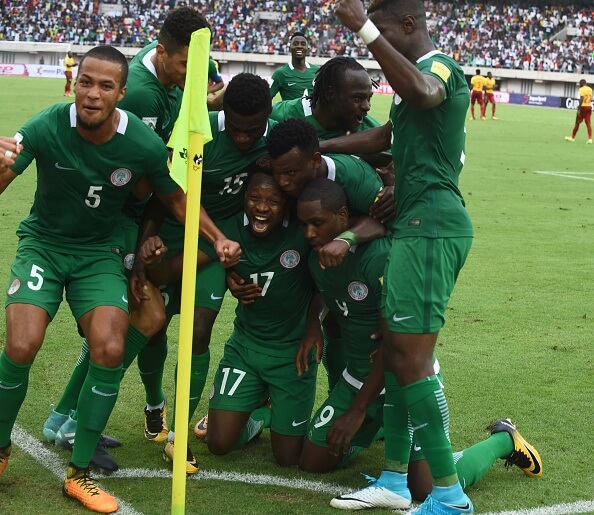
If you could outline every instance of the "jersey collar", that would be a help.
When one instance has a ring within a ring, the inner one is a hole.
[[[336,181],[336,165],[334,161],[330,157],[323,155],[322,156],[322,157],[326,163],[328,169],[328,173],[327,178],[333,181]]]
[[[147,69],[158,79],[156,69],[151,59],[156,53],[156,48],[154,48],[148,52],[147,53],[142,60],[142,62]]]
[[[291,70],[295,70],[294,66],[292,64],[292,60],[289,60],[288,65]],[[310,68],[311,66],[306,60],[305,63],[306,68]]]
[[[124,111],[118,108],[115,109],[120,113],[120,118],[117,130],[117,132],[121,134],[125,134],[127,127],[129,119],[128,118],[128,114]],[[70,119],[70,125],[73,129],[77,127],[76,105],[73,102],[70,107],[70,113],[69,111]]]
[[[433,56],[438,54],[442,54],[444,53],[437,50],[433,50],[425,54],[417,59],[416,63],[419,63],[426,59],[433,57]]]

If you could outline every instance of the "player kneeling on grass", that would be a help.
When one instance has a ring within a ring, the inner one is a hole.
[[[245,196],[245,211],[226,221],[220,228],[242,246],[242,257],[235,269],[240,276],[250,278],[259,288],[259,298],[237,305],[233,332],[225,346],[224,354],[216,374],[209,407],[208,440],[209,450],[215,454],[226,454],[255,436],[265,427],[271,427],[271,439],[274,456],[281,465],[297,465],[315,397],[317,363],[314,354],[308,357],[308,371],[299,376],[295,367],[295,354],[303,337],[321,344],[321,333],[316,308],[312,305],[313,287],[306,264],[310,248],[296,220],[288,218],[287,199],[271,175],[258,172],[251,177]],[[181,271],[181,254],[154,267],[166,250],[157,236],[145,242],[140,253],[153,279],[160,285],[178,278]],[[211,246],[205,243],[200,246],[198,266],[217,258]],[[269,397],[273,408],[265,405]]]

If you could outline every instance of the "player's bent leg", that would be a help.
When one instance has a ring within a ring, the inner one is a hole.
[[[225,455],[235,449],[242,432],[250,416],[250,412],[233,411],[213,409],[209,409],[208,417],[207,436],[207,443],[209,451],[213,454],[218,455]]]
[[[271,442],[273,454],[278,464],[283,467],[295,466],[299,465],[301,453],[302,452],[305,436],[297,436],[281,435],[271,430]]]
[[[146,292],[149,296],[151,300],[137,301],[134,295],[128,294],[130,313],[130,323],[148,338],[155,336],[167,323],[164,301],[159,289],[147,281],[147,287]]]
[[[409,462],[407,478],[408,486],[412,499],[418,502],[423,502],[432,491],[432,478],[430,470],[426,460],[418,460]]]
[[[311,473],[325,473],[335,469],[339,462],[340,456],[331,454],[331,453],[328,447],[323,447],[315,444],[306,438],[302,450],[299,461],[299,469]]]

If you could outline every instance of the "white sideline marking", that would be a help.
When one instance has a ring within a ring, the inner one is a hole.
[[[484,514],[487,515],[566,515],[575,514],[590,513],[594,511],[594,500],[592,501],[580,501],[572,503],[564,503],[556,505],[538,508],[520,510],[495,512]]]
[[[15,424],[12,431],[12,443],[16,445],[22,450],[33,457],[38,463],[56,476],[62,482],[65,476],[65,471],[67,467],[67,462],[58,455],[45,447],[41,442],[30,435],[22,428],[19,425]],[[129,504],[114,496],[118,503],[119,508],[116,512],[120,515],[142,515],[142,513],[136,510]],[[107,489],[103,489],[112,495],[114,494]]]
[[[534,173],[561,177],[577,179],[581,180],[594,181],[594,178],[587,177],[583,177],[583,175],[594,175],[594,172],[579,172],[557,171],[535,171]]]
[[[193,480],[215,480],[253,484],[271,485],[317,492],[332,495],[348,492],[350,490],[334,483],[328,483],[300,478],[290,479],[267,475],[241,473],[210,470],[197,473],[189,478]],[[62,481],[67,464],[63,459],[25,431],[16,423],[12,432],[12,442],[25,452],[30,455],[42,466],[51,472]],[[564,503],[551,506],[511,511],[490,512],[483,515],[568,515],[589,513],[594,512],[594,500],[569,503]],[[119,470],[108,475],[94,474],[96,479],[113,478],[132,479],[139,478],[172,479],[172,474],[169,470],[159,469],[128,468]],[[143,515],[129,504],[116,497],[119,505],[118,515]]]

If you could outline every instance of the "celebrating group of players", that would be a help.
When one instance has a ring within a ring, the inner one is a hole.
[[[452,59],[434,50],[428,35],[422,2],[387,0],[371,3],[369,20],[358,0],[341,0],[336,15],[371,47],[396,94],[388,122],[382,125],[368,115],[373,84],[366,70],[354,58],[336,57],[318,69],[306,64],[307,41],[301,33],[291,37],[292,63],[269,84],[264,79],[246,72],[233,77],[222,95],[222,110],[209,112],[213,140],[204,146],[199,250],[192,349],[189,413],[193,414],[202,395],[210,363],[210,333],[228,288],[238,300],[233,330],[215,374],[207,415],[194,428],[213,454],[226,454],[270,427],[273,453],[279,464],[323,473],[343,464],[378,438],[385,438],[386,458],[381,477],[362,490],[333,499],[330,505],[344,509],[379,507],[409,510],[413,499],[424,501],[417,513],[472,513],[474,507],[461,488],[475,483],[499,457],[519,466],[528,477],[542,475],[541,458],[506,418],[494,421],[489,439],[454,455],[449,442],[449,418],[438,362],[432,354],[450,294],[472,243],[472,227],[456,183],[464,161],[464,122],[470,99],[463,72]],[[176,119],[184,84],[190,34],[208,25],[203,15],[188,7],[171,11],[155,43],[142,50],[130,63],[112,46],[94,47],[79,62],[74,104],[56,104],[28,121],[18,132],[18,139],[1,138],[0,193],[35,159],[39,173],[32,213],[18,227],[19,244],[6,295],[7,342],[0,359],[0,475],[11,455],[10,434],[26,392],[29,370],[64,292],[84,339],[80,356],[63,394],[44,425],[43,434],[73,448],[63,491],[94,512],[115,512],[118,502],[90,477],[90,464],[113,470],[118,466],[103,448],[119,444],[101,434],[113,409],[124,372],[136,357],[146,396],[144,437],[164,444],[164,457],[173,459],[175,428],[166,421],[166,398],[162,386],[169,321],[179,310],[186,197],[168,175],[166,144]],[[300,74],[312,74],[304,81],[308,92],[272,105],[272,96]],[[329,396],[313,414],[317,366],[322,358],[328,372]],[[198,472],[196,458],[188,447],[186,473]]]

